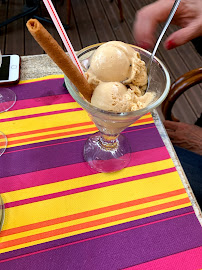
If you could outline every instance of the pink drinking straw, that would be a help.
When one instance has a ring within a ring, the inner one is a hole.
[[[77,67],[82,74],[84,75],[84,72],[78,59],[71,43],[61,22],[61,21],[55,9],[53,4],[52,4],[51,0],[43,0],[44,3],[55,26],[68,52],[70,57],[73,62]]]

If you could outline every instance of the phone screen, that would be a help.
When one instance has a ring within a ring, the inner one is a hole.
[[[7,57],[2,57],[2,63],[0,69],[0,80],[8,80],[9,78],[9,74],[10,60],[10,56],[5,56]]]

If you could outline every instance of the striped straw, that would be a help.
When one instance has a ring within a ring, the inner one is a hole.
[[[44,3],[54,24],[59,34],[70,57],[73,62],[77,67],[82,74],[84,75],[84,72],[78,59],[71,43],[68,37],[64,28],[58,15],[51,0],[43,0]]]

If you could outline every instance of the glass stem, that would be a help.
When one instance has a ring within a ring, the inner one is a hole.
[[[108,135],[101,133],[101,135],[99,141],[100,147],[106,150],[106,151],[110,151],[115,150],[118,148],[118,139],[117,141],[118,135]]]

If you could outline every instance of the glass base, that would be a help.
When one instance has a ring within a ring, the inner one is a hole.
[[[111,143],[106,143],[106,141],[103,141],[103,138],[100,132],[99,132],[90,136],[87,140],[84,146],[84,158],[85,160],[93,170],[100,172],[112,172],[120,170],[127,166],[129,164],[131,157],[131,149],[127,139],[122,135],[120,135]]]
[[[3,112],[7,111],[15,104],[16,100],[16,96],[15,94],[11,89],[7,88],[0,87],[0,113]]]
[[[0,133],[0,156],[5,152],[7,145],[7,139],[5,135],[1,132]]]
[[[4,206],[3,201],[1,195],[0,196],[0,232],[1,230],[3,225],[4,217]]]

